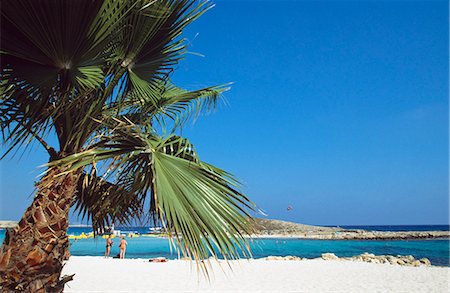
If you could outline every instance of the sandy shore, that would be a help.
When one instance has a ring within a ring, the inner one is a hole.
[[[71,257],[63,270],[63,274],[76,274],[73,281],[69,282],[66,288],[65,292],[450,292],[450,268],[438,267],[408,267],[385,264],[375,264],[362,262],[313,260],[291,261],[244,260],[232,262],[232,270],[222,261],[220,265],[213,261],[214,272],[210,283],[196,273],[195,267],[191,267],[190,262],[179,260],[171,260],[166,263],[150,263],[145,259],[106,259],[99,257]]]

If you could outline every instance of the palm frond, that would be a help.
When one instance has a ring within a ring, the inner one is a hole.
[[[106,77],[105,72],[106,59],[110,57],[108,45],[113,38],[115,30],[133,4],[124,0],[91,1],[87,0],[73,1],[65,0],[51,1],[4,0],[2,4],[1,15],[1,56],[2,60],[0,109],[1,113],[1,130],[7,136],[6,140],[13,146],[25,144],[30,136],[28,130],[41,135],[52,129],[54,123],[64,126],[65,121],[79,116],[83,117],[85,113],[66,113],[74,106],[70,104],[75,100],[83,100],[89,92],[100,89]],[[62,118],[63,123],[55,121]]]
[[[215,109],[221,99],[223,92],[229,90],[229,84],[207,87],[201,89],[190,91],[180,88],[169,82],[161,85],[155,93],[157,94],[156,105],[153,100],[146,99],[134,92],[130,93],[127,98],[102,112],[107,116],[114,116],[114,114],[121,113],[134,123],[142,125],[158,123],[161,126],[172,125],[171,133],[179,126],[183,125],[191,119],[195,119],[202,113],[207,113]]]
[[[0,26],[2,68],[0,74],[0,129],[4,142],[9,143],[11,151],[35,138],[45,146],[46,135],[53,130],[58,140],[59,148],[57,156],[52,156],[48,169],[64,167],[68,172],[84,170],[75,205],[81,216],[91,218],[94,228],[102,228],[116,221],[125,223],[137,215],[141,215],[148,202],[150,216],[168,230],[173,244],[185,255],[199,261],[211,255],[233,258],[242,253],[248,256],[249,250],[244,235],[252,232],[248,212],[255,207],[239,190],[241,185],[232,175],[200,160],[193,145],[186,139],[175,135],[161,135],[157,124],[164,125],[168,119],[175,128],[201,113],[215,108],[223,91],[228,89],[227,85],[208,87],[192,91],[182,89],[170,83],[170,76],[176,64],[184,57],[186,43],[181,36],[184,28],[213,6],[207,1],[177,0],[105,0],[101,1],[83,0],[3,0],[2,4]],[[104,168],[95,168],[99,161],[106,163]]]
[[[199,2],[190,0],[162,0],[160,1],[139,1],[134,10],[132,15],[127,20],[126,24],[121,32],[120,40],[118,44],[115,48],[115,53],[122,62],[122,67],[127,68],[130,82],[133,91],[142,96],[152,101],[156,104],[157,98],[155,94],[160,83],[166,82],[168,75],[172,72],[173,68],[184,55],[186,45],[184,40],[180,38],[182,32],[184,28],[195,20],[212,6],[206,1]]]
[[[175,247],[178,247],[185,256],[198,260],[205,259],[211,255],[216,257],[220,255],[227,259],[239,257],[240,253],[248,256],[250,252],[244,235],[252,234],[249,212],[254,209],[254,204],[238,190],[241,185],[228,173],[203,162],[199,159],[194,147],[187,139],[173,135],[162,139],[152,132],[148,133],[132,124],[121,121],[110,135],[102,137],[93,148],[84,152],[72,155],[50,164],[50,166],[59,166],[63,164],[75,169],[104,160],[113,160],[109,168],[116,168],[116,179],[114,184],[135,195],[139,203],[150,197],[150,214],[167,229]]]
[[[99,177],[94,173],[83,173],[78,184],[78,195],[74,204],[75,209],[81,217],[91,221],[95,233],[99,230],[104,231],[106,227],[109,227],[113,224],[118,224],[125,225],[130,224],[132,219],[134,219],[138,216],[143,214],[143,207],[135,194],[129,192],[123,188],[110,182],[103,178]]]

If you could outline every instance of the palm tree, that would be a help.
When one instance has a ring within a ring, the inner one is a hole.
[[[49,154],[49,162],[36,188],[35,197],[16,228],[7,231],[0,255],[1,285],[3,289],[33,292],[60,292],[71,276],[61,277],[63,262],[68,257],[68,213],[72,205],[92,222],[94,232],[114,223],[126,224],[138,217],[147,216],[167,230],[171,242],[178,251],[200,264],[210,255],[236,259],[242,252],[248,256],[249,250],[243,235],[251,233],[251,217],[247,214],[255,207],[239,190],[239,183],[232,175],[200,160],[193,146],[187,139],[177,135],[177,129],[192,117],[214,108],[226,86],[215,86],[192,91],[184,90],[171,83],[170,77],[177,63],[185,54],[186,44],[181,35],[184,28],[213,6],[207,2],[187,0],[77,0],[3,0],[1,12],[1,77],[0,122],[3,140],[9,147],[6,153],[25,148],[34,140],[42,145]],[[49,137],[57,137],[58,146],[50,146]]]

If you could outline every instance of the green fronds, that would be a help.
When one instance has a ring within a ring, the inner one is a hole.
[[[165,118],[169,118],[173,123],[175,128],[187,122],[191,118],[196,119],[201,113],[210,111],[216,108],[223,92],[229,90],[229,84],[203,88],[198,90],[188,91],[171,84],[170,84],[165,87],[158,105],[159,106],[156,110],[155,115],[158,119],[158,121],[162,121],[164,125]]]
[[[201,165],[167,154],[155,152],[153,168],[155,173],[155,195],[157,208],[156,212],[169,231],[174,237],[184,255],[196,259],[203,259],[211,255],[216,256],[215,247],[224,258],[236,258],[239,254],[239,250],[244,253],[249,253],[244,240],[242,233],[249,233],[247,215],[241,206],[242,203],[251,208],[246,198],[227,183],[225,179],[220,177],[216,174],[204,169]]]
[[[92,95],[92,91],[101,91],[108,71],[108,64],[105,57],[110,55],[110,44],[115,32],[129,9],[123,5],[126,1],[107,0],[103,1],[35,1],[7,0],[2,2],[1,17],[1,56],[2,62],[1,79],[2,93],[0,103],[0,110],[2,115],[1,126],[2,132],[7,132],[8,140],[12,145],[21,145],[30,137],[22,133],[31,130],[35,133],[43,134],[49,131],[56,124],[61,124],[54,128],[62,131],[64,127],[58,118],[75,120],[79,117],[84,117],[86,113],[78,113],[71,110],[85,99],[86,95]],[[70,138],[60,141],[69,142]]]
[[[184,55],[186,45],[184,40],[180,38],[183,29],[199,17],[212,6],[206,1],[202,2],[198,2],[190,0],[162,0],[149,2],[145,1],[137,1],[134,13],[128,18],[123,30],[121,30],[120,45],[115,47],[115,53],[120,61],[122,60],[121,66],[127,68],[132,86],[132,90],[136,91],[136,94],[147,98],[156,105],[158,99],[154,92],[159,88],[160,83],[164,83],[173,68]],[[139,27],[139,31],[135,30]]]
[[[202,161],[190,141],[174,134],[176,128],[202,113],[215,109],[223,92],[229,89],[227,84],[190,91],[171,84],[171,74],[186,52],[186,43],[182,36],[183,29],[213,6],[207,1],[179,0],[98,0],[51,0],[45,1],[3,0],[1,12],[1,22],[0,125],[3,141],[13,150],[34,140],[38,141],[52,154],[48,169],[65,167],[66,172],[83,171],[75,206],[81,215],[92,220],[94,228],[102,228],[113,223],[127,223],[137,216],[149,216],[167,229],[174,245],[186,256],[199,261],[208,257],[221,255],[227,259],[250,254],[244,235],[252,233],[249,213],[255,206],[240,191],[240,183],[230,174]],[[53,150],[45,141],[50,132],[58,138],[59,149]],[[166,131],[167,123],[172,130]]]
[[[248,256],[250,252],[244,235],[251,234],[251,218],[248,212],[254,209],[254,204],[239,191],[240,185],[231,175],[200,160],[193,146],[187,139],[174,135],[164,138],[146,132],[132,124],[121,122],[114,127],[113,133],[100,139],[92,149],[52,162],[50,166],[67,166],[73,170],[107,159],[111,162],[106,169],[113,175],[109,176],[112,186],[120,186],[124,191],[121,197],[135,204],[138,209],[144,207],[145,199],[149,198],[150,214],[154,220],[164,226],[174,244],[184,256],[198,260],[207,258],[211,255],[216,257],[237,258],[241,254]],[[114,218],[114,212],[103,214],[103,219],[96,219],[97,222],[107,222],[107,217]]]
[[[106,227],[110,227],[112,224],[129,225],[133,219],[144,213],[143,208],[138,200],[137,196],[127,191],[123,188],[110,182],[103,178],[96,176],[95,171],[90,174],[84,173],[79,181],[77,199],[74,206],[82,218],[90,219],[95,233],[99,230],[104,231]]]

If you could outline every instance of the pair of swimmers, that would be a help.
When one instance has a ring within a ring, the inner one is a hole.
[[[128,244],[123,235],[119,237],[121,238],[119,245],[120,252],[119,254],[119,258],[121,259],[125,258],[125,256],[126,248]],[[106,246],[105,257],[109,257],[110,255],[111,248],[113,244],[113,240],[111,238],[112,235],[110,234],[106,240]]]

